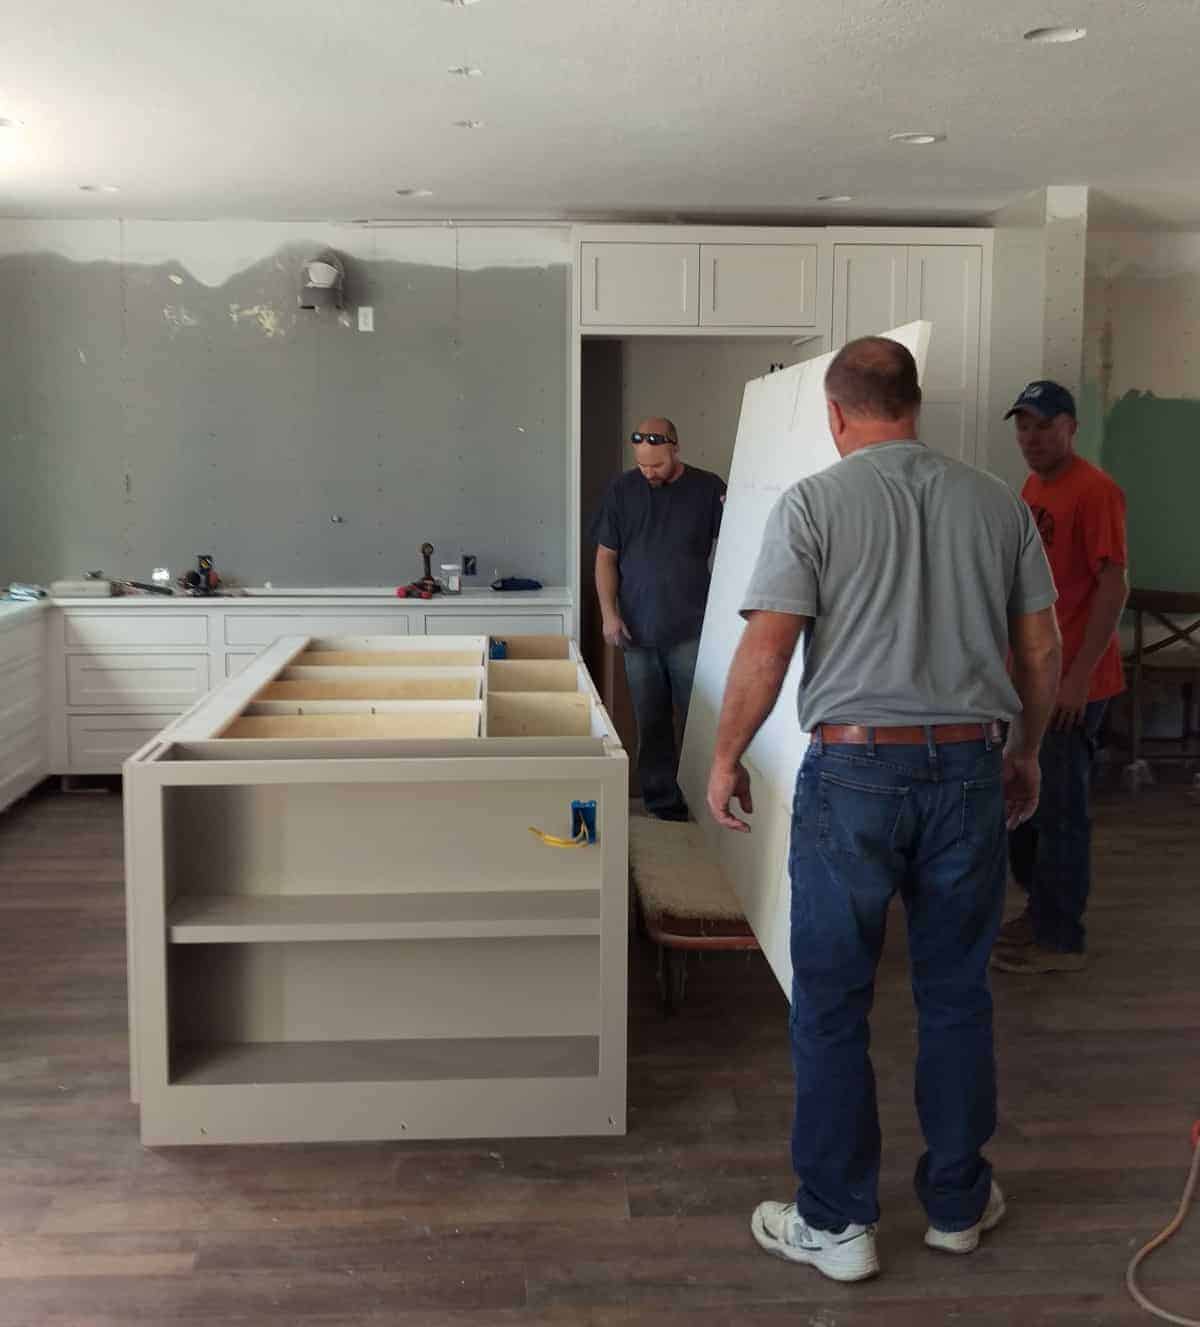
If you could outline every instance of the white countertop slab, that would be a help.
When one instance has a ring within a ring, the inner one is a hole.
[[[271,589],[250,587],[232,593],[210,596],[134,594],[111,597],[77,597],[57,598],[46,601],[59,607],[75,609],[177,609],[196,605],[227,609],[253,607],[370,606],[378,609],[390,605],[403,609],[415,606],[425,611],[453,611],[464,608],[499,607],[514,609],[522,606],[535,608],[570,607],[573,599],[568,588],[550,587],[528,592],[497,592],[487,588],[466,590],[457,595],[439,594],[430,599],[397,598],[394,587],[375,587]]]

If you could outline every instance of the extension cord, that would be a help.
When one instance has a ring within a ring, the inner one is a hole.
[[[1136,1274],[1139,1266],[1147,1257],[1173,1237],[1182,1226],[1192,1202],[1200,1176],[1200,1118],[1192,1125],[1191,1140],[1193,1155],[1189,1175],[1178,1211],[1170,1224],[1135,1255],[1128,1267],[1126,1277],[1126,1286],[1134,1301],[1146,1311],[1164,1321],[1183,1327],[1200,1327],[1200,1320],[1184,1317],[1159,1308],[1144,1295],[1137,1284]]]

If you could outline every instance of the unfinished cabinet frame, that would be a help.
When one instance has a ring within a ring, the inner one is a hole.
[[[628,761],[573,643],[563,637],[511,637],[498,660],[489,637],[284,638],[136,753],[125,765],[133,1097],[140,1102],[143,1143],[165,1144],[621,1134],[626,1127]],[[596,841],[562,848],[548,839],[570,839],[575,801],[595,803]]]

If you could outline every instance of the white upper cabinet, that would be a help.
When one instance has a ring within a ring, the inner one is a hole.
[[[834,300],[832,336],[832,347],[837,349],[851,340],[899,326],[908,321],[907,304],[908,251],[905,245],[838,245],[835,250]]]
[[[599,241],[580,244],[580,325],[614,328],[813,328],[819,323],[819,245],[812,243],[701,242],[697,243]]]
[[[977,458],[981,336],[982,245],[839,244],[835,249],[834,276],[833,343],[835,349],[860,336],[871,335],[919,318],[931,321],[933,330],[923,388],[922,441],[947,455],[974,464]]]
[[[908,320],[928,319],[933,326],[923,387],[922,440],[943,453],[968,462],[975,462],[980,368],[980,321],[982,254],[977,246],[911,246],[908,250]]]
[[[801,244],[701,244],[700,249],[700,324],[706,326],[811,327],[817,323],[818,245]]]
[[[655,243],[601,243],[581,244],[581,293],[580,320],[583,325],[666,326],[697,326],[699,322],[699,246],[695,244]]]

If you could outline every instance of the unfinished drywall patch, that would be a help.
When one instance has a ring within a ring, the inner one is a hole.
[[[1149,394],[1130,393],[1116,404],[1106,420],[1103,464],[1127,494],[1131,579],[1140,588],[1194,592],[1200,584],[1200,541],[1196,527],[1195,499],[1200,490],[1200,400],[1162,399]]]
[[[1200,234],[1135,231],[1097,231],[1089,234],[1084,357],[1085,380],[1081,394],[1081,452],[1101,461],[1124,488],[1128,502],[1131,571],[1136,584],[1146,588],[1192,590],[1200,581],[1200,541],[1193,510],[1193,496],[1200,486],[1200,285]]]
[[[47,579],[92,568],[143,579],[158,564],[182,570],[201,551],[214,553],[221,571],[247,584],[396,584],[419,572],[418,546],[428,538],[448,559],[469,550],[489,579],[494,568],[562,584],[566,574],[566,360],[569,258],[565,230],[490,228],[484,241],[446,227],[375,232],[335,227],[153,223],[67,227],[0,222],[0,295],[11,315],[0,330],[3,485],[0,578]],[[323,245],[347,255],[347,301],[375,306],[376,331],[360,335],[353,319],[297,309],[300,265]],[[233,262],[265,239],[281,245],[232,270]],[[505,234],[514,235],[514,264],[489,265],[503,254]]]
[[[1086,186],[1053,186],[1046,189],[1046,256],[1044,350],[1044,375],[1075,391],[1080,386],[1083,358],[1084,288],[1086,261],[1088,193]]]
[[[1093,232],[1089,237],[1088,266],[1088,311],[1085,359],[1088,379],[1101,385],[1107,409],[1131,391],[1151,392],[1160,397],[1200,397],[1200,233],[1124,232]]]

